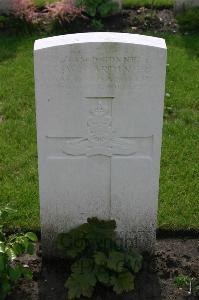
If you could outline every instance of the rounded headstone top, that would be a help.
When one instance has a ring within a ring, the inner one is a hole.
[[[125,33],[105,32],[92,32],[88,33],[80,33],[63,35],[46,38],[40,39],[35,41],[34,49],[35,51],[48,48],[73,44],[96,43],[119,43],[134,44],[147,46],[166,49],[166,44],[164,39],[160,38],[142,35],[136,34]]]

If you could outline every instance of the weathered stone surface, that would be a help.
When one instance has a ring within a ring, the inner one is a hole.
[[[0,0],[0,13],[7,13],[5,14],[9,13],[10,9],[11,11],[12,5],[12,0]]]
[[[35,70],[38,142],[41,212],[42,236],[44,251],[50,256],[53,251],[52,244],[57,233],[68,230],[86,221],[87,217],[96,217],[104,219],[114,218],[117,222],[119,236],[128,243],[132,243],[142,250],[153,250],[155,238],[156,220],[158,197],[160,158],[163,112],[166,54],[166,45],[163,39],[145,36],[122,33],[90,33],[67,35],[37,40],[35,44]]]

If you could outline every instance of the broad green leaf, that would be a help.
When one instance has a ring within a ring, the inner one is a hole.
[[[128,266],[130,266],[131,270],[135,273],[138,273],[140,270],[142,266],[142,260],[143,260],[142,256],[137,253],[132,252],[132,253],[126,255],[125,259],[127,267]]]
[[[83,296],[87,297],[91,297],[94,287],[96,284],[96,278],[94,272],[88,272],[82,273],[74,272],[68,279],[65,286],[68,288],[68,297],[70,300],[78,298],[82,295]]]
[[[82,0],[76,0],[75,3],[77,7],[84,5],[84,1]]]
[[[11,290],[11,286],[7,277],[3,277],[5,278],[1,278],[1,286],[2,294],[4,295],[8,295]]]
[[[104,269],[106,268],[101,267],[97,267],[95,270],[95,273],[97,278],[99,282],[104,284],[109,285],[110,281],[110,276],[108,270]]]
[[[31,270],[30,271],[29,267],[22,267],[22,274],[24,278],[28,280],[32,280],[33,276],[33,274]]]
[[[3,242],[5,241],[5,236],[2,230],[3,228],[4,227],[0,225],[0,241]]]
[[[30,243],[28,238],[24,236],[23,237],[22,236],[20,240],[21,244],[22,245],[23,245],[25,249],[25,251],[26,253],[29,245],[29,243]]]
[[[21,244],[17,243],[15,243],[12,248],[16,255],[17,256],[19,256],[23,254],[24,252],[24,248]]]
[[[60,250],[65,251],[66,255],[71,257],[74,258],[76,257],[85,249],[86,245],[86,241],[84,237],[85,233],[85,228],[84,224],[77,228],[70,231],[70,233],[63,233],[58,236],[57,240],[57,244]]]
[[[4,242],[0,242],[0,253],[5,253],[5,243]]]
[[[27,249],[27,253],[31,255],[35,254],[34,253],[34,249],[35,251],[34,245],[31,243],[30,242]]]
[[[98,265],[105,266],[107,263],[107,256],[102,252],[96,252],[94,255],[94,259],[96,264]]]
[[[120,252],[116,251],[112,251],[109,253],[107,265],[108,268],[117,272],[121,272],[123,270],[124,264],[124,254]]]
[[[5,264],[6,260],[5,255],[1,253],[0,256],[0,272],[3,272],[5,268]]]
[[[7,240],[10,244],[11,243],[17,242],[16,241],[19,236],[19,234],[12,234],[8,236]]]
[[[68,294],[68,299],[71,300],[75,299],[80,298],[81,294],[81,290],[77,288],[76,289],[70,288],[69,287]]]
[[[99,7],[98,9],[99,11],[100,16],[102,17],[106,17],[115,12],[117,12],[119,7],[117,3],[116,2],[108,1],[106,3],[102,3]]]
[[[6,251],[5,249],[6,253],[11,261],[15,259],[16,259],[17,255],[16,257],[16,254],[12,248],[8,247],[6,247]]]
[[[96,15],[96,6],[94,5],[90,6],[87,6],[85,10],[87,14],[91,17],[95,17]]]
[[[94,260],[89,258],[82,258],[80,259],[74,263],[71,267],[72,272],[76,273],[80,273],[93,272],[94,268]]]
[[[100,220],[94,217],[95,218],[88,218],[87,221],[89,225],[89,231],[91,227],[93,230],[94,231],[101,235],[105,236],[110,238],[115,236],[116,223],[115,220]]]
[[[35,233],[31,232],[27,232],[25,235],[25,237],[26,237],[33,242],[37,242],[38,240],[38,239]]]
[[[57,240],[56,242],[59,249],[64,250],[68,248],[72,244],[71,235],[67,233],[62,233],[58,235]]]
[[[74,247],[70,247],[72,248],[66,250],[67,257],[68,256],[72,258],[75,258],[76,257],[84,250],[84,246],[83,245],[79,246],[75,246],[74,244]]]
[[[113,239],[116,235],[115,228],[115,221],[111,220],[109,221],[99,220],[96,218],[88,218],[87,223],[88,221],[88,231],[86,237],[91,247],[97,250],[101,250],[106,251],[112,248],[113,240]]]
[[[112,276],[111,279],[111,283],[113,286],[113,290],[118,294],[122,294],[124,292],[129,292],[133,290],[134,290],[134,278],[133,273],[132,275],[129,271],[125,271],[116,276]]]
[[[22,275],[22,271],[21,266],[17,265],[18,266],[12,267],[9,269],[9,276],[10,280],[14,282],[18,281],[21,277]]]

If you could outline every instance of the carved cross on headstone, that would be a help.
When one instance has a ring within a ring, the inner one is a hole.
[[[61,139],[65,141],[62,147],[61,151],[64,155],[71,156],[88,156],[102,155],[110,157],[115,156],[131,156],[135,154],[139,154],[138,140],[146,140],[149,144],[149,140],[152,144],[152,137],[137,137],[118,137],[116,132],[112,128],[112,101],[115,97],[86,97],[86,99],[93,100],[93,104],[89,111],[89,114],[87,120],[87,136],[83,137],[67,137],[47,136],[48,139]],[[147,154],[150,156],[150,153]]]

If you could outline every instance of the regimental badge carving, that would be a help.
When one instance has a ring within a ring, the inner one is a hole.
[[[88,134],[86,138],[74,138],[71,142],[71,140],[66,141],[64,145],[63,153],[67,155],[77,156],[80,155],[85,155],[89,156],[100,155],[108,156],[117,155],[122,155],[126,156],[133,155],[137,152],[137,145],[136,141],[131,138],[127,138],[117,137],[115,132],[113,132],[112,127],[112,119],[111,112],[106,102],[99,101],[93,107],[90,111],[87,123]]]
[[[102,154],[110,156],[112,155],[112,149],[111,145],[112,135],[112,118],[109,114],[108,108],[107,104],[103,104],[102,101],[98,101],[97,106],[92,109],[90,113],[90,116],[87,122],[88,132],[88,149],[87,154],[89,155],[98,154]]]

